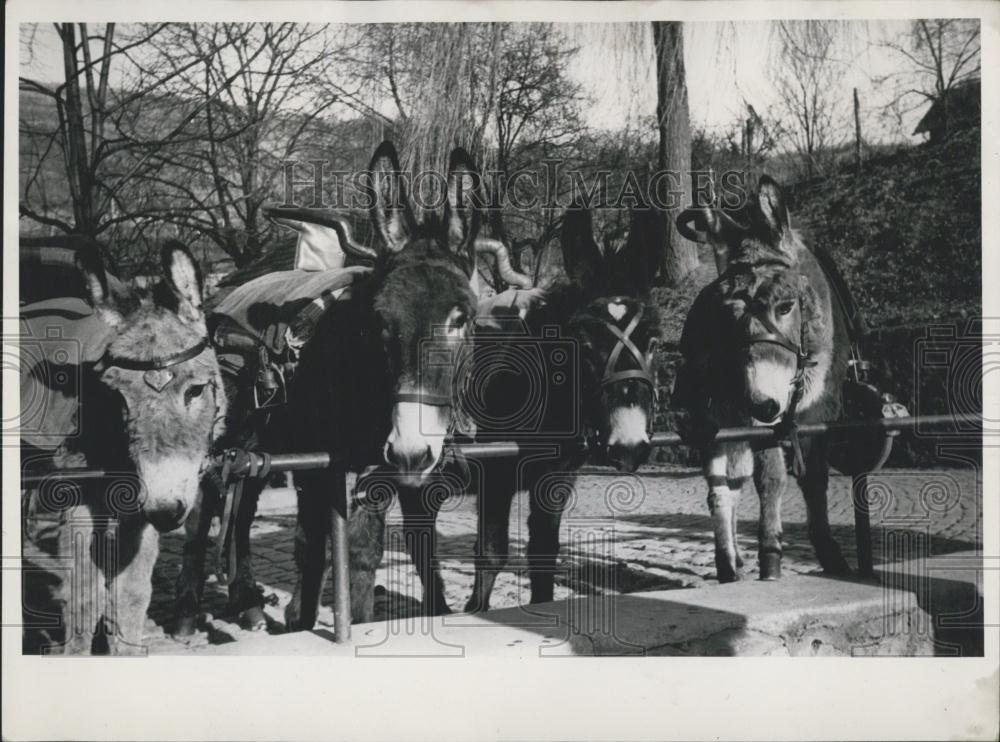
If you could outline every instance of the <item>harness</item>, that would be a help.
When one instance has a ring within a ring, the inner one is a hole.
[[[645,356],[630,338],[642,319],[643,310],[641,305],[623,331],[617,325],[600,317],[601,324],[615,337],[617,341],[606,362],[601,382],[602,389],[613,384],[632,379],[636,379],[648,385],[652,391],[654,400],[658,399],[658,393],[653,375]],[[638,367],[622,370],[615,370],[622,355],[626,351]],[[623,301],[622,297],[616,297],[609,301]]]
[[[651,391],[655,403],[659,396],[653,372],[644,354],[631,338],[641,321],[645,312],[640,304],[624,329],[601,316],[592,315],[588,318],[593,320],[613,336],[616,342],[605,363],[600,381],[601,392],[615,384],[635,380],[647,385]],[[582,444],[581,455],[585,455],[590,449],[599,447],[599,434],[594,429],[584,433]],[[601,304],[608,303],[623,303],[627,301],[626,297],[617,296],[599,300]],[[623,359],[631,359],[630,368],[618,369]],[[647,432],[651,432],[653,420],[651,414],[647,420]]]
[[[167,356],[155,356],[149,359],[139,360],[113,355],[108,349],[98,363],[98,367],[103,368],[112,366],[128,370],[139,370],[143,371],[162,370],[194,358],[201,354],[208,347],[209,341],[207,337],[203,337],[195,345]]]
[[[737,327],[744,335],[742,347],[746,350],[757,344],[769,344],[778,346],[794,354],[796,358],[796,369],[791,384],[790,394],[787,407],[781,419],[776,426],[790,442],[793,454],[793,473],[798,477],[805,473],[805,465],[795,419],[797,408],[804,394],[805,370],[816,365],[810,350],[806,345],[803,337],[797,342],[779,329],[762,308],[755,307],[752,302],[748,302],[745,312],[738,322]],[[756,333],[750,332],[750,324],[754,319],[765,329]],[[801,296],[796,300],[801,309]]]

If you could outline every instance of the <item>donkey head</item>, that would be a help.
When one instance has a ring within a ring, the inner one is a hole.
[[[99,317],[114,331],[103,357],[94,367],[93,392],[87,396],[84,423],[94,417],[103,422],[105,435],[89,436],[96,451],[88,451],[88,463],[112,467],[124,466],[138,474],[140,491],[138,495],[144,517],[159,530],[171,530],[183,523],[197,496],[200,473],[225,413],[226,402],[215,355],[207,341],[200,270],[187,249],[177,242],[168,242],[161,252],[164,280],[142,295],[113,296],[97,249],[80,251],[77,260],[91,303]]]
[[[656,388],[653,355],[659,329],[659,321],[655,306],[649,299],[649,290],[657,265],[657,248],[663,244],[661,214],[649,209],[633,211],[629,237],[624,247],[612,254],[602,254],[594,238],[591,213],[587,209],[575,207],[568,210],[564,218],[561,240],[564,267],[570,282],[583,298],[582,306],[572,314],[566,329],[579,344],[582,364],[581,375],[584,423],[597,434],[600,449],[609,463],[624,471],[635,471],[649,456]]]
[[[724,269],[715,287],[720,326],[715,329],[723,337],[732,357],[722,363],[733,364],[733,380],[743,393],[742,406],[754,421],[765,424],[774,423],[797,406],[803,395],[806,371],[813,361],[823,323],[815,292],[800,268],[800,257],[805,249],[790,225],[789,213],[780,186],[768,176],[762,176],[757,190],[748,204],[749,226],[744,226],[713,209],[706,210],[698,221],[718,255],[724,255]]]
[[[373,226],[382,243],[384,264],[373,298],[375,321],[381,336],[381,351],[393,391],[391,421],[383,449],[384,460],[405,478],[418,481],[431,472],[441,459],[445,440],[454,425],[454,375],[460,354],[467,350],[466,335],[477,304],[471,283],[475,268],[476,235],[481,217],[474,203],[481,179],[469,155],[462,148],[451,152],[447,182],[447,197],[443,219],[432,217],[418,225],[409,204],[395,148],[386,141],[375,152],[370,167]]]

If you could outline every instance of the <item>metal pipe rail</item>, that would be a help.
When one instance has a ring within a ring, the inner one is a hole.
[[[906,431],[919,427],[929,431],[961,425],[975,425],[979,430],[958,430],[960,434],[975,435],[981,432],[982,417],[969,415],[931,415],[910,417],[888,418],[871,421],[842,421],[799,424],[796,428],[797,435],[804,436],[857,432],[869,430]],[[323,452],[274,454],[270,456],[269,472],[300,471],[329,468],[332,463],[329,454]],[[769,426],[721,428],[714,438],[714,442],[754,441],[759,443],[780,442],[785,432]],[[55,479],[71,481],[97,479],[114,477],[116,473],[95,469],[78,468],[53,470],[43,473],[22,475],[22,486],[36,485]],[[521,455],[522,449],[517,442],[460,443],[457,448],[464,455],[471,458],[497,458]],[[261,470],[264,456],[258,452],[232,448],[235,458],[230,463],[230,475],[245,476],[253,469]],[[653,447],[669,447],[686,444],[677,432],[655,432],[650,440]],[[217,467],[222,467],[224,456],[214,462]]]
[[[344,467],[334,462],[333,492],[331,514],[335,642],[349,641],[351,620],[349,598],[346,485]],[[970,415],[931,415],[913,417],[887,418],[871,421],[845,421],[800,424],[795,429],[798,436],[810,436],[880,430],[888,432],[912,430],[918,428],[929,431],[952,427],[958,434],[973,435],[981,433],[982,417]],[[229,475],[239,477],[261,472],[301,471],[331,468],[331,457],[324,452],[279,454],[272,455],[240,449],[231,449],[214,463],[220,467],[228,457]],[[852,488],[859,572],[864,577],[873,575],[873,562],[870,520],[867,504],[867,473],[854,477]],[[778,443],[787,436],[787,431],[768,426],[721,428],[714,437],[714,442],[739,442]],[[22,487],[36,485],[55,480],[81,481],[115,477],[117,473],[91,469],[61,469],[38,474],[22,474]],[[457,448],[468,458],[493,458],[517,456],[523,451],[517,442],[461,443]],[[655,447],[687,445],[676,431],[653,433],[651,444]],[[960,429],[962,425],[973,426],[974,430]]]

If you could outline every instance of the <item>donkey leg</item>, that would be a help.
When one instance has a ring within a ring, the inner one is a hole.
[[[781,503],[787,484],[787,470],[783,451],[779,447],[774,447],[754,452],[754,480],[760,502],[760,516],[758,538],[758,549],[760,580],[778,580],[781,574],[782,540]]]
[[[554,596],[554,581],[556,565],[560,547],[559,532],[562,515],[573,489],[575,477],[569,476],[564,479],[550,480],[543,491],[537,485],[531,488],[529,493],[530,509],[528,521],[529,537],[527,552],[529,567],[529,579],[531,587],[531,603],[542,603],[552,601]]]
[[[298,496],[298,508],[295,549],[294,553],[297,570],[296,584],[292,599],[285,611],[286,628],[290,631],[311,629],[315,624],[321,599],[323,581],[327,559],[327,538],[329,531],[331,505],[329,480],[321,476],[312,476],[307,480],[304,476]]]
[[[250,631],[257,631],[266,627],[266,620],[263,608],[263,598],[254,578],[250,541],[250,533],[256,513],[259,498],[264,483],[254,480],[249,480],[244,483],[244,489],[232,536],[234,543],[237,569],[235,577],[229,587],[228,613],[236,617],[241,628]]]
[[[436,545],[436,521],[439,509],[429,502],[423,491],[418,488],[413,489],[407,488],[400,491],[399,500],[404,520],[404,538],[408,552],[422,582],[422,611],[424,615],[443,615],[451,612],[445,597],[443,582],[436,563],[437,554]]]
[[[834,538],[829,524],[827,495],[829,476],[829,467],[827,459],[828,440],[824,437],[820,437],[806,443],[810,447],[804,453],[806,467],[804,474],[798,481],[806,501],[808,530],[817,558],[825,572],[838,575],[851,575],[851,569],[841,552],[839,545]]]
[[[739,546],[738,537],[738,507],[744,481],[745,477],[737,477],[728,479],[727,485],[731,493],[733,493],[731,513],[732,538],[735,554],[735,564],[738,571],[742,569],[744,565]]]
[[[726,449],[721,447],[705,453],[705,474],[709,489],[708,506],[712,517],[715,548],[715,560],[718,582],[723,583],[733,582],[739,579],[735,541],[735,497],[728,485],[728,458]]]
[[[194,633],[201,604],[205,579],[205,561],[209,538],[209,531],[218,503],[218,493],[214,486],[202,482],[200,496],[192,512],[185,523],[185,539],[182,558],[182,567],[175,584],[175,623],[173,634],[178,637],[186,637]]]
[[[509,524],[511,504],[515,493],[514,466],[506,463],[502,466],[484,466],[483,485],[479,497],[479,518],[476,551],[475,577],[472,594],[465,608],[466,612],[488,611],[490,598],[498,573],[505,568],[509,557]],[[495,482],[497,486],[489,486]]]
[[[382,560],[384,551],[385,525],[386,516],[392,502],[391,498],[354,498],[349,516],[348,526],[350,590],[352,621],[356,623],[366,623],[374,620],[374,591],[376,571]]]
[[[58,538],[58,551],[59,559],[69,565],[58,589],[58,601],[61,605],[64,635],[62,644],[49,647],[44,650],[56,654],[85,655],[91,654],[97,626],[107,594],[105,587],[106,581],[101,565],[94,559],[95,551],[94,545],[97,535],[93,519],[88,506],[75,506],[61,514]]]
[[[118,530],[119,539],[118,557],[119,561],[117,573],[109,582],[109,608],[106,620],[110,636],[111,653],[118,655],[134,655],[147,653],[143,638],[145,621],[152,594],[152,580],[153,570],[159,554],[159,534],[151,525],[139,520],[121,521]]]

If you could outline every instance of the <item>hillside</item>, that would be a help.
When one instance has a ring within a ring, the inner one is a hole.
[[[980,148],[979,129],[962,132],[941,145],[920,145],[866,161],[862,174],[846,173],[811,182],[807,187],[788,187],[793,222],[807,241],[829,249],[861,307],[872,333],[862,344],[864,356],[873,364],[873,378],[880,389],[894,394],[915,415],[974,411],[958,408],[950,378],[954,371],[948,367],[929,368],[915,355],[926,343],[927,325],[949,328],[959,338],[967,331],[976,332],[973,320],[982,314]],[[657,357],[660,385],[660,409],[656,423],[658,429],[674,428],[674,414],[668,409],[670,389],[679,357],[676,347],[688,308],[700,289],[715,277],[715,268],[708,250],[703,248],[700,267],[676,287],[656,290],[654,295],[661,307],[663,343]],[[890,465],[929,464],[935,460],[935,440],[898,442]],[[683,448],[660,450],[657,460],[695,463],[692,453]],[[933,349],[954,353],[955,341],[937,341]],[[967,400],[974,408],[982,387],[978,386]],[[969,378],[981,378],[980,371]]]

